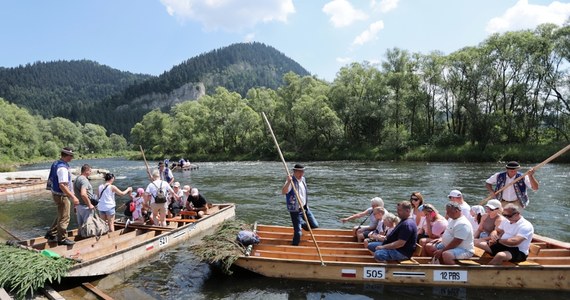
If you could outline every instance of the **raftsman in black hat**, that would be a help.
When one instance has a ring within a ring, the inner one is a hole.
[[[520,167],[519,163],[515,161],[511,161],[507,163],[506,166],[507,169],[519,169]]]
[[[295,164],[293,168],[293,170],[299,170],[304,171],[305,167],[301,164]]]

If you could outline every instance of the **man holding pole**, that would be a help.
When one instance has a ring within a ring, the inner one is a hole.
[[[511,161],[506,164],[506,171],[502,172],[496,173],[486,180],[486,187],[490,194],[490,198],[495,198],[501,201],[503,208],[508,204],[514,204],[521,208],[525,208],[529,204],[529,200],[527,192],[527,189],[530,188],[535,191],[539,189],[539,184],[534,175],[535,172],[533,168],[527,172],[523,179],[517,179],[524,175],[518,171],[520,167],[519,163],[515,161]],[[493,185],[495,185],[495,189],[493,191]]]
[[[293,171],[293,176],[289,175],[282,189],[282,194],[286,196],[286,203],[291,217],[294,233],[292,244],[296,246],[299,244],[302,233],[301,228],[308,230],[308,226],[305,222],[303,214],[303,208],[311,228],[318,228],[318,223],[308,207],[307,200],[307,187],[304,175],[304,166],[300,164],[295,164]],[[302,205],[302,207],[299,206],[299,201]]]

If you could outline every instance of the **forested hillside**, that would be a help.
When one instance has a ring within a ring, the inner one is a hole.
[[[33,113],[48,118],[59,116],[83,123],[94,123],[104,126],[109,132],[128,136],[135,123],[140,121],[143,115],[155,108],[168,112],[173,104],[188,100],[196,100],[191,98],[177,98],[172,95],[173,91],[189,84],[203,83],[206,94],[211,93],[219,86],[240,93],[243,97],[251,87],[263,87],[275,89],[283,85],[283,75],[290,71],[304,77],[309,74],[303,67],[272,47],[259,43],[240,43],[208,52],[189,59],[157,77],[123,72],[87,60],[75,61],[40,62],[14,68],[0,68],[0,97],[21,107],[29,109]]]
[[[73,61],[38,62],[13,68],[0,68],[0,97],[28,110],[32,113],[48,118],[59,116],[71,119],[73,121],[85,122],[85,114],[92,107],[104,99],[120,92],[129,86],[148,79],[152,76],[124,72],[87,60]]]

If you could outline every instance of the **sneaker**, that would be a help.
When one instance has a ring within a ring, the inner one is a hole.
[[[74,245],[75,243],[75,242],[68,239],[65,239],[61,241],[58,241],[58,245],[68,245],[66,246]]]

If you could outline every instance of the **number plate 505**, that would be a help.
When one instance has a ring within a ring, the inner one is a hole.
[[[364,271],[363,278],[370,279],[385,279],[385,268],[381,267],[364,267]]]

